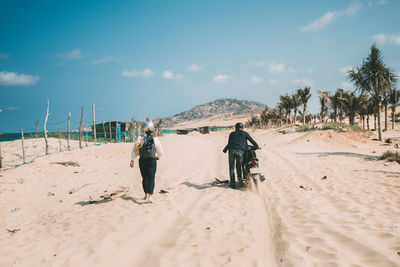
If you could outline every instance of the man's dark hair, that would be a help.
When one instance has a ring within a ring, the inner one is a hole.
[[[240,122],[239,122],[235,124],[235,128],[236,130],[239,129],[243,129],[244,128],[242,123]]]

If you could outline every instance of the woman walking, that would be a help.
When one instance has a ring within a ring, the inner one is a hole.
[[[158,138],[153,136],[154,130],[155,130],[154,123],[150,121],[146,121],[144,124],[144,128],[145,136],[139,136],[135,144],[131,154],[131,158],[130,167],[133,168],[134,166],[134,161],[137,156],[139,156],[139,165],[140,171],[142,178],[142,184],[145,195],[143,199],[152,205],[153,201],[152,197],[153,193],[155,184],[155,177],[157,165],[157,160],[159,160],[163,152],[161,144]]]

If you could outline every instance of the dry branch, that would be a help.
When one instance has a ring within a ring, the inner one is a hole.
[[[50,164],[59,164],[67,167],[70,166],[76,167],[80,167],[80,166],[78,162],[69,161],[65,161],[67,162],[54,162]]]
[[[46,113],[44,125],[44,135],[46,147],[45,152],[46,150],[46,156],[48,153],[48,149],[49,149],[47,136],[47,132],[46,127],[49,114],[49,100],[47,100],[47,104]]]
[[[113,193],[102,195],[97,199],[92,199],[91,195],[90,197],[89,195],[89,203],[91,203],[91,204],[105,200],[113,200],[120,194],[128,191],[128,189],[121,189],[117,190],[112,192]]]
[[[72,194],[78,191],[84,187],[92,184],[84,184],[78,187],[74,188],[68,192],[68,194]]]

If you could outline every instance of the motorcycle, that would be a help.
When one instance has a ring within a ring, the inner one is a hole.
[[[259,183],[265,181],[265,176],[260,173],[259,168],[259,161],[256,154],[255,150],[260,149],[253,146],[248,146],[248,150],[244,153],[243,167],[243,175],[245,184],[248,185],[250,179],[253,179],[253,181],[257,189]]]

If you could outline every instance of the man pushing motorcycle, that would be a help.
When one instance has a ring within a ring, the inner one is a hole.
[[[230,133],[228,143],[223,150],[225,154],[229,149],[229,167],[230,181],[229,186],[232,188],[236,188],[235,175],[234,168],[235,170],[235,162],[236,164],[236,170],[239,184],[239,188],[244,186],[242,174],[242,167],[244,158],[244,154],[248,149],[247,139],[253,145],[256,150],[259,146],[247,132],[243,130],[243,124],[239,122],[235,124],[235,131]]]

